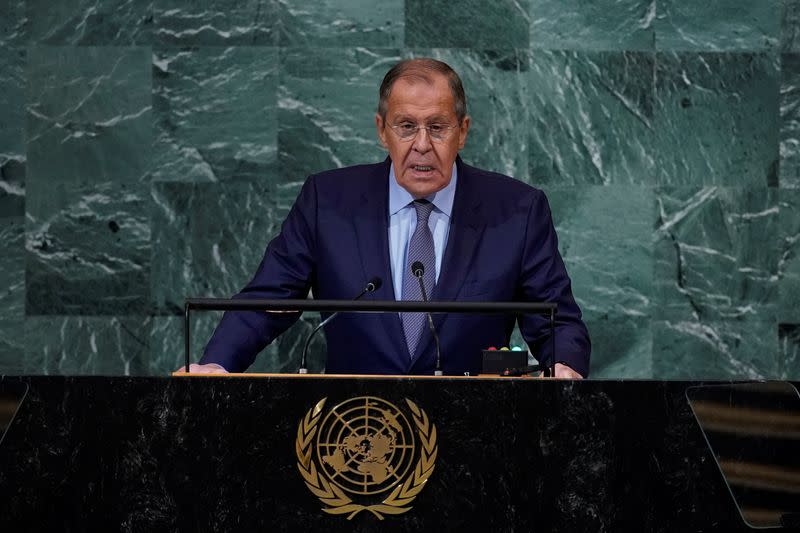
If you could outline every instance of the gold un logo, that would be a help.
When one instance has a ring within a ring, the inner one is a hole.
[[[341,402],[326,413],[323,409],[327,398],[320,400],[299,423],[296,441],[298,468],[308,488],[325,506],[322,510],[328,514],[347,515],[348,521],[362,511],[368,511],[382,521],[385,514],[397,515],[409,511],[411,504],[433,472],[437,453],[437,438],[435,425],[430,422],[425,412],[410,400],[405,400],[411,415],[411,422],[400,408],[382,399],[371,396],[363,396]]]

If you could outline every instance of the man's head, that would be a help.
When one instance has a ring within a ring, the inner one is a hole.
[[[426,197],[446,187],[450,182],[452,166],[459,151],[464,146],[471,121],[466,114],[466,101],[462,84],[457,74],[446,63],[428,58],[402,60],[387,73],[381,85],[378,111],[375,118],[380,142],[389,150],[398,183],[416,198]]]

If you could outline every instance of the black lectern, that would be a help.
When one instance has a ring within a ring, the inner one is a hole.
[[[29,384],[28,394],[0,448],[0,531],[297,531],[468,530],[491,531],[747,531],[685,396],[689,383],[645,381],[567,381],[525,378],[434,378],[271,376],[186,377],[175,378],[31,377],[2,378]]]

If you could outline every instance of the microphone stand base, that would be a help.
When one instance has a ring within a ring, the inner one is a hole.
[[[443,372],[440,370],[435,370],[434,375],[435,376],[443,376]]]
[[[298,370],[298,374],[307,374],[308,372],[307,368],[301,368]]]

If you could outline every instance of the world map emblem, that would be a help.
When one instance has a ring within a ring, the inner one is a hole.
[[[325,411],[326,397],[308,411],[298,426],[296,442],[297,465],[307,487],[323,504],[323,512],[336,515],[346,515],[349,520],[365,510],[382,521],[385,515],[397,515],[407,512],[433,472],[438,449],[436,428],[425,412],[409,399],[405,399],[406,411],[379,397],[363,396],[346,400]]]

